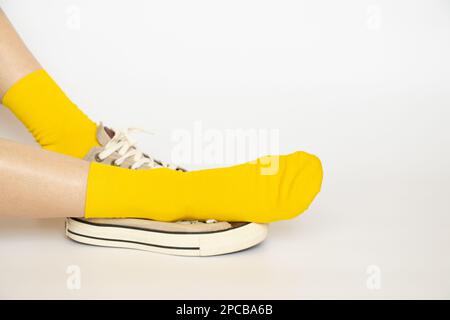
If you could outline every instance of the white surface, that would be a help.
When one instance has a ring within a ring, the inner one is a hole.
[[[0,298],[450,298],[450,128],[450,3],[446,1],[240,1],[96,1],[22,1],[0,3],[35,54],[71,97],[94,119],[118,126],[138,126],[158,132],[157,136],[140,138],[142,147],[168,159],[174,146],[170,138],[176,128],[191,130],[196,120],[209,129],[263,128],[280,130],[280,151],[307,150],[321,156],[325,170],[323,190],[309,212],[294,220],[272,224],[268,241],[251,250],[236,254],[210,258],[181,258],[135,251],[87,247],[64,239],[62,220],[0,220]],[[31,144],[32,139],[10,113],[0,109],[0,136]],[[81,289],[68,290],[66,269],[75,264],[81,269]],[[375,290],[367,286],[367,268],[374,264],[381,272],[381,287]],[[79,10],[80,28],[75,28],[70,19]],[[194,163],[189,168],[213,166],[209,163]]]

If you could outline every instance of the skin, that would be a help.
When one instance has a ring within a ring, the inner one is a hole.
[[[0,138],[0,180],[1,184],[0,201],[0,216],[22,216],[38,218],[57,217],[84,217],[87,180],[89,169],[89,162],[31,146],[23,145]]]
[[[4,95],[11,86],[19,80],[29,74],[37,70],[42,68],[40,64],[27,48],[2,10],[0,8],[0,102]]]

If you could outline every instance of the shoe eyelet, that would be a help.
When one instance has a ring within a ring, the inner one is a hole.
[[[95,159],[97,162],[101,162],[105,159],[100,158],[100,153],[96,153],[98,154],[95,154]]]

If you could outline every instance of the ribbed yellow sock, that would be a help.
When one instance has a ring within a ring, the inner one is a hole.
[[[89,218],[121,218],[126,217],[145,218],[163,221],[169,221],[189,219],[214,219],[222,221],[247,221],[265,223],[292,218],[306,210],[320,190],[322,181],[322,167],[319,158],[304,152],[297,152],[292,154],[276,157],[264,157],[255,161],[231,167],[184,172],[163,168],[148,170],[129,170],[96,163],[91,164],[88,182],[85,216]]]
[[[41,69],[30,74],[20,80],[10,88],[3,98],[2,104],[9,108],[28,129],[32,134],[37,142],[45,149],[80,158],[83,158],[90,149],[98,144],[96,138],[96,124],[92,121],[74,104],[69,99],[60,88],[46,72]]]

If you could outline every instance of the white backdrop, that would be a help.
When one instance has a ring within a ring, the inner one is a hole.
[[[0,298],[23,297],[246,298],[390,298],[395,297],[450,298],[450,165],[450,2],[443,0],[356,0],[280,1],[252,0],[209,1],[39,0],[9,0],[0,4],[32,51],[68,94],[92,119],[117,127],[137,126],[158,133],[153,136],[139,136],[140,146],[168,161],[175,145],[172,135],[182,129],[191,133],[199,122],[205,130],[261,129],[278,131],[280,153],[303,150],[317,154],[323,161],[325,173],[323,190],[308,213],[295,220],[273,224],[271,235],[265,244],[243,253],[203,260],[160,256],[149,253],[86,247],[64,240],[61,220],[0,220]],[[0,137],[33,144],[32,138],[10,112],[0,106]],[[66,267],[71,264],[80,265],[84,279],[82,290],[69,290],[65,287]],[[201,168],[218,164],[204,162],[184,164],[189,168]]]

